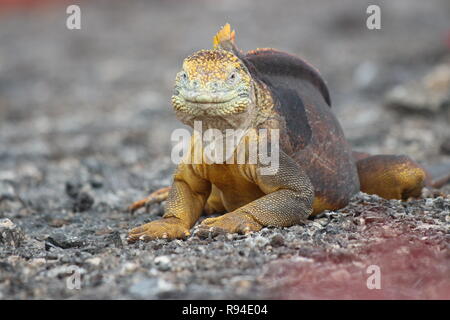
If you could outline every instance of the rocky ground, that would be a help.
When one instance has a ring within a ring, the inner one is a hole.
[[[449,252],[450,198],[448,185],[440,190],[424,190],[422,198],[408,202],[390,201],[363,194],[357,194],[348,207],[336,212],[327,212],[303,225],[286,228],[272,228],[247,236],[192,237],[185,241],[154,241],[147,243],[126,244],[125,237],[130,228],[155,219],[162,214],[163,205],[153,205],[147,213],[140,211],[132,215],[125,210],[130,203],[169,183],[174,165],[170,161],[170,132],[179,126],[168,105],[173,78],[185,56],[200,48],[209,47],[212,34],[228,20],[236,29],[238,43],[244,50],[260,47],[276,47],[302,56],[320,69],[331,90],[334,109],[355,149],[375,153],[405,153],[426,165],[450,163],[450,24],[450,4],[445,0],[380,2],[382,13],[382,30],[370,31],[365,28],[365,1],[279,1],[275,8],[270,1],[228,1],[196,1],[114,2],[110,1],[82,2],[82,30],[70,31],[65,28],[65,8],[50,4],[30,9],[0,9],[0,299],[112,299],[329,298],[450,298],[450,257]],[[372,265],[380,266],[381,290],[367,290],[367,268]],[[80,274],[80,289],[70,289],[74,283],[73,270]]]

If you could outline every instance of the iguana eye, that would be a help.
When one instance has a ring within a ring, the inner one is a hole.
[[[235,82],[238,77],[238,74],[236,72],[232,72],[228,77],[228,82],[232,84],[233,83]]]
[[[180,73],[180,78],[185,81],[187,81],[188,77],[187,73],[183,71]]]

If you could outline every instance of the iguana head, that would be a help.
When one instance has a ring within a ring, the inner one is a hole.
[[[246,68],[237,56],[231,52],[220,49],[214,49],[212,50],[202,50],[195,53],[188,57],[184,60],[182,70],[177,74],[172,99],[172,104],[175,110],[193,116],[222,116],[233,115],[245,112],[251,102],[252,90],[252,79]]]
[[[206,126],[218,129],[250,127],[254,121],[256,110],[255,82],[241,58],[239,53],[234,44],[234,34],[227,23],[213,38],[214,47],[210,50],[201,50],[184,59],[182,68],[176,77],[172,99],[172,104],[180,120],[184,123],[192,126],[194,120],[200,120],[205,122]]]

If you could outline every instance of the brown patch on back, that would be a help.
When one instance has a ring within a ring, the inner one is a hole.
[[[320,210],[341,208],[345,206],[353,195],[360,190],[357,171],[351,152],[351,148],[345,137],[341,126],[330,108],[331,103],[328,90],[325,83],[316,69],[298,57],[272,49],[258,49],[247,54],[243,59],[253,77],[265,83],[277,101],[282,103],[274,108],[284,125],[285,136],[281,137],[282,149],[296,161],[307,174],[314,187],[315,196],[322,200],[316,203],[316,213]]]
[[[312,132],[303,102],[297,93],[297,92],[291,89],[280,87],[274,87],[272,90],[277,100],[275,107],[276,112],[281,116],[284,122],[291,147],[294,150],[300,150],[305,148],[310,143],[312,136]]]
[[[270,77],[279,75],[287,77],[292,77],[305,80],[311,83],[319,90],[327,104],[331,107],[331,101],[328,89],[318,70],[308,63],[300,58],[290,54],[273,49],[258,49],[249,52],[244,56],[244,61],[254,67],[262,78],[261,80],[270,82]]]

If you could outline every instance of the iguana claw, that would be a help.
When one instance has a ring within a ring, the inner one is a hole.
[[[256,232],[262,229],[263,226],[260,224],[249,214],[237,212],[231,212],[221,216],[212,218],[208,218],[204,220],[198,227],[198,231],[197,232],[199,235],[207,233],[214,237],[220,234],[228,233],[232,233],[247,234],[252,232]]]
[[[128,240],[129,243],[133,243],[139,240],[147,241],[157,239],[183,239],[187,238],[190,234],[189,228],[179,219],[174,217],[165,218],[148,223],[133,229],[129,232],[127,241]]]

